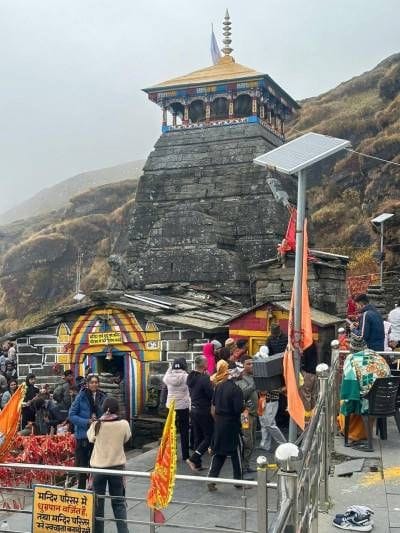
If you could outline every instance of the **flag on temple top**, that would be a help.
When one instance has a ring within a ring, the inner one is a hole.
[[[16,434],[19,426],[22,404],[25,394],[25,384],[21,384],[17,389],[0,413],[0,460],[1,462],[9,450]]]
[[[304,425],[305,412],[304,405],[299,393],[297,382],[297,377],[295,373],[293,357],[293,344],[297,341],[294,329],[293,316],[295,301],[294,289],[293,287],[289,317],[289,340],[283,363],[284,369],[284,377],[287,391],[288,411],[290,416],[303,431]],[[301,327],[299,343],[302,352],[313,344],[311,313],[308,290],[308,245],[307,222],[305,220],[304,227],[303,263],[302,282],[301,309]]]
[[[147,505],[154,510],[154,522],[162,524],[165,520],[161,510],[166,508],[172,499],[175,482],[177,454],[176,453],[176,430],[175,419],[176,415],[175,408],[175,402],[172,402],[169,407],[169,413],[165,423],[161,440],[156,459],[154,471],[150,475],[150,485],[147,496]]]
[[[213,63],[214,64],[216,64],[219,60],[221,56],[221,53],[215,36],[213,28],[213,24],[212,26],[211,39],[211,55]]]

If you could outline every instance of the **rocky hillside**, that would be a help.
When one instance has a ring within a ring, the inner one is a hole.
[[[377,268],[374,254],[377,249],[378,239],[370,221],[373,216],[382,212],[396,213],[387,228],[387,254],[388,268],[394,268],[399,263],[400,241],[400,166],[390,165],[349,152],[345,158],[341,157],[324,165],[320,174],[313,173],[310,177],[311,188],[309,196],[316,244],[320,249],[349,253],[352,259],[351,267],[354,274],[368,273]],[[395,54],[380,63],[372,70],[343,83],[329,92],[302,102],[302,108],[289,132],[289,136],[295,136],[302,132],[313,131],[351,140],[354,150],[395,162],[400,163],[400,54]]]
[[[117,183],[113,183],[90,189],[73,197],[64,208],[45,215],[40,215],[0,227],[0,293],[1,299],[0,334],[19,327],[28,325],[39,320],[53,308],[65,303],[73,303],[72,296],[74,295],[77,257],[79,252],[83,254],[82,277],[82,288],[85,292],[106,287],[108,272],[107,260],[112,250],[119,251],[124,248],[130,211],[134,201],[137,179],[129,179]]]
[[[72,198],[92,188],[120,181],[129,178],[137,179],[140,175],[144,164],[144,160],[137,160],[110,167],[82,173],[67,179],[48,188],[43,189],[31,198],[14,207],[9,211],[0,214],[0,224],[8,224],[14,221],[47,214],[53,210],[58,210],[65,207]]]

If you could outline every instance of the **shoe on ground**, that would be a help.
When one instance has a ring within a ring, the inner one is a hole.
[[[217,490],[216,484],[214,483],[208,483],[207,486],[209,492],[216,492]]]
[[[370,520],[357,523],[350,520],[344,515],[337,515],[333,521],[333,525],[338,528],[343,530],[354,531],[369,532],[373,530],[373,524]]]
[[[190,468],[193,472],[198,472],[202,470],[204,469],[199,465],[195,464],[194,462],[189,459],[186,459],[186,462]]]

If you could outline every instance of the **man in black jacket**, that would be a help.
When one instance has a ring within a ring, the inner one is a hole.
[[[276,354],[285,352],[288,342],[288,337],[282,331],[279,324],[271,324],[271,334],[267,340],[266,345],[268,348],[270,356]]]
[[[369,303],[369,300],[366,294],[361,294],[356,297],[355,300],[357,308],[360,314],[359,324],[358,328],[353,326],[353,330],[356,335],[363,337],[369,349],[376,351],[384,351],[384,342],[385,338],[384,323],[381,315],[373,305]]]
[[[201,459],[203,454],[208,450],[212,438],[214,425],[211,413],[211,402],[213,394],[213,388],[211,384],[209,375],[206,373],[207,359],[202,356],[195,357],[195,370],[189,373],[187,380],[191,401],[191,417],[192,429],[194,432],[194,442],[195,450],[191,457],[186,462],[193,471],[198,471],[202,469]]]
[[[243,447],[241,439],[241,414],[244,408],[244,401],[243,394],[241,390],[227,374],[225,379],[216,386],[212,402],[212,406],[214,415],[214,432],[213,441],[211,446],[213,455],[208,476],[212,478],[218,477],[227,457],[230,456],[232,463],[234,479],[241,480],[243,475],[242,462],[242,457]],[[217,490],[215,483],[211,482],[207,486],[210,492]],[[239,489],[242,485],[234,485]]]

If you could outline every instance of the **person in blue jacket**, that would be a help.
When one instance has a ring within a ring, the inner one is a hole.
[[[76,442],[75,457],[75,466],[80,467],[88,467],[93,447],[89,442],[87,436],[87,432],[91,423],[99,419],[103,413],[103,405],[107,396],[103,391],[99,390],[99,377],[95,374],[88,376],[87,383],[87,387],[82,389],[77,396],[70,408],[69,413],[69,420],[74,426],[74,430]],[[78,489],[86,489],[87,474],[80,474],[78,480]]]
[[[374,306],[368,302],[369,300],[366,294],[360,294],[354,299],[360,316],[358,325],[353,330],[355,334],[361,336],[365,341],[370,350],[379,351],[384,351],[384,345],[385,335],[383,318]]]

